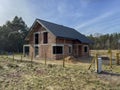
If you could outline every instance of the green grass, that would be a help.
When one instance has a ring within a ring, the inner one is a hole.
[[[120,90],[120,77],[119,75],[103,74],[98,74],[93,72],[95,71],[91,70],[88,71],[86,66],[82,65],[68,65],[64,68],[63,69],[62,65],[48,64],[45,66],[45,65],[41,63],[37,63],[33,62],[31,66],[31,62],[27,61],[16,61],[18,60],[13,61],[12,59],[4,58],[0,58],[0,90],[107,90]],[[120,73],[120,66],[118,66],[114,65],[112,71],[110,71],[110,72],[118,74]],[[104,66],[104,68],[108,68],[110,66]],[[89,67],[89,64],[88,65]]]

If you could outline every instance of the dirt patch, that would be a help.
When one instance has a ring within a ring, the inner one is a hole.
[[[65,58],[65,62],[68,62],[69,63],[77,61],[77,60],[78,59],[73,56],[68,56],[66,57]]]

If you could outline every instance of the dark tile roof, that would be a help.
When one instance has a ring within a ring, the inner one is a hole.
[[[92,43],[94,42],[90,40],[84,35],[75,30],[76,29],[71,28],[61,25],[60,25],[46,21],[39,19],[35,19],[38,21],[43,25],[52,33],[57,37],[68,38],[78,40],[83,43],[93,44]]]

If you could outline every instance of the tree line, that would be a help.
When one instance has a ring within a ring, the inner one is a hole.
[[[28,28],[29,29],[21,17],[15,16],[12,21],[7,21],[4,25],[0,26],[0,52],[6,52],[4,51],[11,52],[22,52],[23,45],[25,42],[24,40],[28,32]]]
[[[87,37],[92,40],[93,42],[94,40],[94,44],[92,45],[90,45],[91,50],[92,49],[97,49],[95,50],[100,49],[120,49],[120,33],[115,33],[102,35],[102,34],[97,33],[97,34],[92,35],[92,34]]]

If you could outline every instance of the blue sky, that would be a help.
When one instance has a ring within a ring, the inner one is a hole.
[[[7,20],[12,20],[16,15],[22,17],[23,19],[29,27],[30,27],[36,18],[38,18],[52,22],[63,25],[68,26],[74,28],[80,32],[86,35],[97,33],[103,33],[101,34],[111,33],[120,32],[120,0],[0,0],[0,25],[1,25],[5,24]]]

